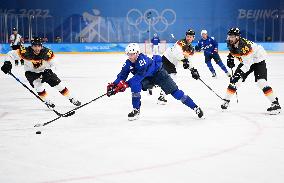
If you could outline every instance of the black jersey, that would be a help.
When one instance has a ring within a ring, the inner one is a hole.
[[[27,47],[23,47],[23,46],[19,49],[19,53],[18,53],[21,58],[27,60],[40,61],[44,60],[45,61],[49,61],[54,58],[54,54],[53,51],[45,47],[42,47],[42,48],[39,54],[38,55],[34,54],[34,52],[31,46]]]

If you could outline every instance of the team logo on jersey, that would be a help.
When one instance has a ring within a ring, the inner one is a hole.
[[[42,66],[43,64],[43,60],[36,60],[38,61],[35,60],[30,61],[32,62],[34,68],[36,69]]]

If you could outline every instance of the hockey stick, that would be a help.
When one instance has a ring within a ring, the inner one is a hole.
[[[107,93],[104,94],[86,103],[71,110],[65,113],[61,116],[59,116],[56,118],[54,118],[54,119],[44,123],[39,123],[34,126],[35,127],[39,127],[47,125],[61,118],[62,117],[70,116],[70,113],[72,116],[75,112],[77,110],[97,100],[107,95]]]
[[[200,75],[198,79],[199,80],[207,87],[207,88],[213,92],[216,96],[225,101],[225,99],[224,99],[219,95],[208,85],[200,78]],[[190,70],[190,69],[189,68],[189,70]]]
[[[66,117],[73,115],[73,114],[70,113],[69,115],[65,115],[65,116],[54,109],[49,108],[49,107],[42,98],[41,98],[32,90],[26,85],[22,82],[21,82],[19,78],[16,77],[13,73],[9,72],[9,76],[10,75],[23,86],[31,93],[42,102],[51,110],[56,114],[56,115]]]
[[[209,86],[199,77],[199,79],[206,87],[207,85],[207,88],[213,92],[216,96],[223,100],[226,100],[224,99],[219,95]]]
[[[238,94],[236,90],[236,98],[238,104]],[[233,75],[234,71],[233,73],[233,68],[231,68],[232,75],[233,77]]]

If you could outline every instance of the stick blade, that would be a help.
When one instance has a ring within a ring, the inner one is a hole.
[[[71,112],[67,112],[67,113],[63,115],[63,117],[67,117],[71,116],[75,114],[75,111],[69,111]]]

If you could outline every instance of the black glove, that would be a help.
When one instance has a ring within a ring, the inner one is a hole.
[[[232,69],[233,68],[235,67],[234,58],[230,53],[227,57],[227,66]]]
[[[183,64],[183,68],[186,69],[190,68],[189,67],[189,63],[188,58],[187,60],[186,58],[182,60]]]
[[[12,68],[12,65],[10,61],[5,61],[2,67],[1,68],[2,71],[6,74],[10,73]]]
[[[198,69],[192,68],[190,70],[193,78],[197,80],[201,77],[200,76],[197,70]]]
[[[43,73],[42,74],[42,82],[41,80],[42,83],[46,82],[52,77],[53,73],[51,69],[45,69]]]
[[[107,96],[109,97],[116,94],[115,90],[116,86],[114,83],[108,83],[107,88]]]
[[[244,82],[245,77],[245,73],[240,69],[238,69],[230,79],[230,83],[235,84],[242,78]]]
[[[201,51],[201,48],[197,45],[196,44],[195,49],[198,53],[199,52]]]

